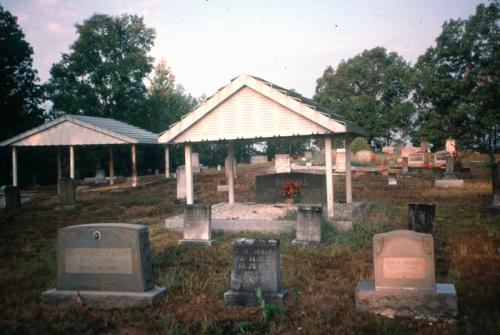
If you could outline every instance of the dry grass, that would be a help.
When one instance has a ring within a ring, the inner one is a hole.
[[[387,187],[387,177],[365,175],[354,180],[354,200],[374,201],[378,206],[352,231],[340,232],[324,224],[324,237],[330,244],[320,248],[294,248],[290,243],[294,236],[289,233],[279,235],[282,247],[282,286],[289,290],[290,296],[285,302],[286,312],[277,313],[263,322],[259,308],[224,307],[222,294],[230,287],[230,239],[243,234],[216,233],[217,246],[209,249],[185,249],[176,246],[180,235],[162,228],[163,218],[182,212],[182,208],[174,205],[176,181],[152,177],[142,179],[150,184],[122,193],[111,193],[109,187],[101,187],[78,193],[81,208],[75,211],[55,212],[53,208],[57,201],[52,188],[43,190],[46,194],[14,213],[0,212],[1,235],[0,252],[0,333],[69,334],[204,334],[261,334],[265,333],[306,334],[500,334],[500,257],[497,253],[500,243],[500,221],[487,221],[483,210],[490,202],[490,188],[488,170],[479,168],[466,177],[464,190],[433,189],[431,175],[404,180],[396,187]],[[126,310],[101,311],[82,308],[63,311],[46,311],[39,307],[41,292],[55,285],[55,239],[57,229],[69,225],[93,222],[123,222],[149,224],[153,263],[158,283],[167,287],[168,293],[154,308]],[[354,311],[354,288],[358,280],[372,279],[372,261],[371,238],[374,233],[404,228],[406,224],[406,207],[408,202],[434,202],[437,206],[437,225],[435,234],[444,241],[443,250],[436,256],[438,281],[455,283],[458,291],[460,314],[456,322],[429,322],[406,319],[388,319]],[[216,193],[216,185],[225,183],[223,173],[211,172],[195,177],[195,194],[202,202],[213,203],[224,201],[227,193]],[[256,172],[247,167],[239,168],[236,201],[253,201],[255,192],[254,181]],[[337,201],[343,198],[343,181],[335,184]],[[244,236],[268,236],[273,235],[244,234]]]

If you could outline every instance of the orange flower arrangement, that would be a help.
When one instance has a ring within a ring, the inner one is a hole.
[[[287,201],[291,203],[296,202],[299,200],[301,191],[299,182],[294,181],[288,181],[283,184],[282,189],[282,195]]]

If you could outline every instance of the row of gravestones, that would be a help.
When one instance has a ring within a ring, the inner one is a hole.
[[[443,178],[435,180],[435,187],[445,187],[462,188],[464,185],[464,179],[457,179],[454,169],[454,157],[450,155],[446,157],[446,169]],[[403,162],[401,174],[402,177],[405,177],[409,175],[409,169],[408,171],[409,164],[409,160],[407,157],[403,157]],[[397,185],[397,172],[388,172],[388,185]],[[494,173],[492,169],[492,177]]]
[[[154,285],[150,256],[148,230],[147,226],[124,224],[87,224],[59,229],[57,239],[57,273],[56,288],[42,293],[42,305],[51,308],[58,308],[79,303],[94,308],[120,308],[149,306],[165,294],[165,288]],[[457,313],[457,304],[455,288],[452,284],[436,284],[434,274],[434,243],[432,235],[405,230],[374,235],[373,242],[375,282],[359,282],[355,291],[355,302],[358,309],[384,315],[403,315],[425,317],[454,317]],[[249,306],[258,304],[257,289],[261,290],[265,302],[269,304],[282,304],[288,292],[281,287],[280,272],[280,240],[237,238],[232,241],[231,289],[224,294],[224,304]],[[179,244],[201,243],[211,245],[210,232],[210,206],[202,205],[186,206],[184,238]],[[296,244],[321,243],[321,207],[299,206]],[[422,231],[432,230],[434,220],[435,206],[426,204],[411,204],[409,211],[409,228]]]

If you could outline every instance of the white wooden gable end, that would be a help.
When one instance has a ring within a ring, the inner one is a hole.
[[[344,133],[348,131],[347,122],[339,120],[317,110],[313,107],[304,103],[299,99],[288,95],[265,82],[248,75],[241,75],[219,91],[200,106],[177,123],[173,125],[159,137],[159,143],[177,143],[228,140],[314,135],[323,134]]]

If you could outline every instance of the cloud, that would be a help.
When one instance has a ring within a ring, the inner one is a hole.
[[[36,3],[41,5],[44,6],[53,6],[59,3],[59,0],[35,0]]]
[[[50,32],[58,34],[64,34],[69,32],[68,28],[61,25],[57,23],[53,22],[49,22],[47,25],[47,28]]]

